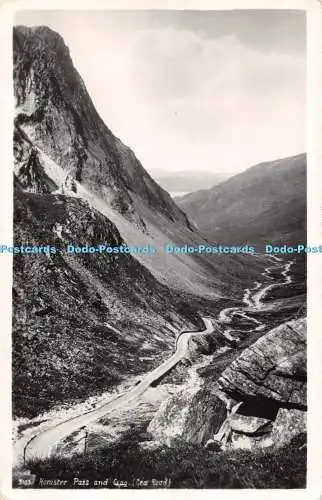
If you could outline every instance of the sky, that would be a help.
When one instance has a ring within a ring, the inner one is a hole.
[[[306,53],[305,13],[301,11],[264,10],[210,11],[78,11],[49,10],[45,11],[20,11],[16,17],[16,24],[48,26],[61,34],[69,48],[74,65],[81,75],[99,113],[112,132],[131,148],[147,170],[152,173],[178,171],[239,172],[257,163],[292,155],[305,151],[305,91]]]

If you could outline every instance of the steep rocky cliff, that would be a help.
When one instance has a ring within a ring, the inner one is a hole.
[[[243,269],[248,262],[247,257],[223,255],[215,257],[211,255],[164,254],[163,247],[168,243],[183,245],[198,245],[206,242],[173,201],[168,193],[159,186],[144,169],[132,151],[119,140],[101,120],[71,59],[68,48],[59,34],[46,27],[30,28],[19,26],[14,29],[13,45],[14,63],[14,90],[16,107],[15,118],[15,173],[25,190],[33,192],[51,192],[63,189],[67,175],[75,187],[75,194],[79,197],[89,200],[91,204],[116,224],[123,238],[130,244],[141,245],[151,243],[162,250],[153,256],[146,254],[137,257],[158,279],[171,286],[194,294],[216,296],[227,293],[239,296],[246,280],[252,281],[261,265],[252,257],[252,265],[246,276]]]
[[[116,138],[100,118],[87,93],[84,83],[74,67],[68,49],[60,35],[45,27],[29,28],[20,26],[14,29],[14,86],[16,101],[16,122],[21,124],[35,144],[59,164],[62,168],[94,193],[105,199],[128,218],[139,223],[135,205],[136,197],[140,198],[152,209],[156,207],[167,218],[188,226],[187,218],[172,200],[168,193],[158,186],[144,169],[131,150]]]

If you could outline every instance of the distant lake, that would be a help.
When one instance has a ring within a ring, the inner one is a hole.
[[[191,191],[169,191],[169,193],[171,196],[173,198],[177,196],[183,196],[189,193]]]

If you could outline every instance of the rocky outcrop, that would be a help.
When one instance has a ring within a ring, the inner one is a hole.
[[[271,437],[272,441],[278,446],[288,445],[294,437],[298,435],[306,432],[307,420],[307,412],[302,410],[294,409],[290,409],[280,408],[278,412],[277,416],[274,422]]]
[[[230,419],[230,424],[232,431],[239,433],[240,432],[244,434],[253,435],[261,435],[270,431],[271,429],[271,421],[265,418],[259,417],[248,418],[248,416],[236,413],[236,414],[232,415]]]
[[[306,432],[306,320],[303,318],[285,323],[275,328],[258,340],[241,354],[222,374],[217,383],[218,394],[228,400],[243,402],[237,413],[229,418],[226,440],[231,442],[232,446],[250,449],[274,445],[278,447],[290,442],[292,438],[298,434]]]
[[[21,187],[30,192],[39,193],[49,193],[57,189],[57,185],[46,173],[37,149],[28,138],[19,125],[15,124],[14,131],[14,168],[15,176],[19,181]]]
[[[306,409],[306,319],[300,319],[291,321],[276,327],[243,352],[222,374],[218,381],[218,388],[238,400],[245,401],[268,399],[281,406],[291,406]]]
[[[182,390],[164,402],[156,416],[150,424],[150,430],[157,440],[171,444],[172,439],[181,439],[188,442],[205,444],[216,451],[227,447],[251,449],[257,449],[272,446],[280,447],[291,441],[295,436],[306,432],[306,319],[298,319],[283,324],[273,329],[249,347],[225,369],[214,384],[211,378],[209,382],[206,376],[200,389],[193,395],[186,390]]]
[[[150,423],[148,430],[156,440],[165,443],[169,446],[180,440],[196,444],[204,444],[213,434],[217,432],[226,415],[226,411],[224,403],[210,391],[203,389],[185,388],[163,402],[155,416]]]
[[[273,447],[278,448],[289,445],[295,437],[305,434],[307,429],[307,412],[302,410],[285,408],[279,408],[277,415],[275,420],[263,419],[252,416],[244,416],[236,414],[230,421],[231,426],[230,443],[233,448],[254,449],[269,447]]]

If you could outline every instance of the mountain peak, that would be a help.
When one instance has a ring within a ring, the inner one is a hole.
[[[51,49],[56,51],[63,49],[67,53],[70,51],[64,41],[63,37],[57,32],[47,26],[42,25],[40,26],[34,26],[28,27],[24,25],[18,25],[13,28],[14,37],[24,41],[28,40],[34,42],[40,48],[44,48]]]
[[[14,29],[14,86],[16,101],[16,124],[32,139],[34,146],[41,150],[60,166],[69,175],[128,219],[136,222],[140,229],[145,227],[143,220],[153,210],[169,221],[182,223],[189,227],[188,219],[175,204],[168,193],[161,188],[144,169],[133,152],[116,137],[105,124],[95,108],[82,79],[75,68],[64,40],[59,34],[45,26],[32,27],[18,26]],[[140,214],[138,206],[145,205]]]

